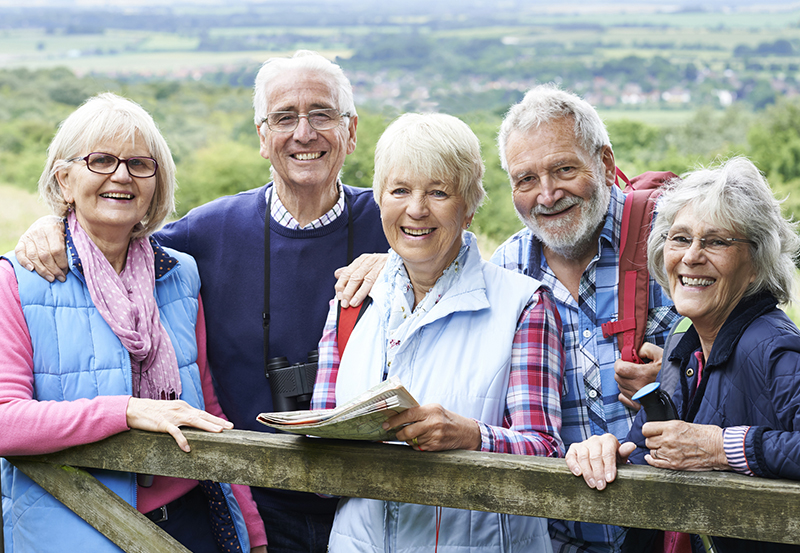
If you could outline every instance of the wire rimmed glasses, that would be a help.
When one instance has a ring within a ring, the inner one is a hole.
[[[342,113],[333,108],[310,110],[307,114],[302,114],[295,111],[278,111],[268,113],[266,118],[262,119],[262,123],[266,122],[269,129],[275,132],[293,132],[298,126],[301,118],[306,118],[310,126],[317,131],[331,130],[339,125],[344,117],[352,117],[349,112]]]
[[[725,252],[731,246],[735,243],[746,243],[755,246],[755,242],[751,240],[731,237],[723,237],[715,235],[710,235],[703,237],[695,237],[688,234],[678,233],[671,235],[663,232],[662,236],[666,241],[670,248],[675,251],[683,251],[687,250],[691,247],[695,240],[699,241],[700,249],[712,254],[717,254]]]

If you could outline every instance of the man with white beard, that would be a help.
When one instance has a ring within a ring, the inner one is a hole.
[[[642,365],[621,361],[615,337],[605,338],[600,325],[617,319],[619,253],[624,194],[615,184],[616,169],[613,151],[605,126],[594,108],[579,97],[549,84],[532,88],[521,102],[511,107],[503,122],[497,139],[501,161],[510,178],[515,211],[526,226],[499,247],[491,261],[542,281],[553,290],[563,324],[566,369],[562,401],[562,437],[566,445],[609,431],[621,439],[625,437],[638,408],[629,399],[642,385],[654,381],[661,364],[661,346],[677,315],[663,290],[651,279],[648,325],[639,357],[653,361]],[[550,530],[554,552],[619,552],[624,536],[624,528],[551,519]]]

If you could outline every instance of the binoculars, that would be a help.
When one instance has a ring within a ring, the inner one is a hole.
[[[287,357],[270,358],[265,368],[265,373],[270,382],[271,391],[273,402],[273,411],[280,412],[304,410],[309,408],[316,376],[318,363],[318,350],[313,350],[307,354],[307,363],[289,364]]]

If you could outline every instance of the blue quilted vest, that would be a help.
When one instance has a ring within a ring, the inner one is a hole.
[[[34,378],[34,397],[38,400],[68,401],[105,395],[132,395],[131,363],[128,352],[94,306],[82,274],[75,265],[80,263],[77,258],[70,259],[70,269],[65,282],[50,283],[20,266],[13,255],[8,255],[16,273],[21,303],[33,346]],[[56,547],[61,551],[121,551],[114,544],[14,467],[2,459],[2,484],[5,552],[49,551]],[[180,398],[196,408],[204,409],[201,380],[197,363],[196,325],[200,281],[194,259],[189,255],[156,247],[156,281],[154,293],[159,309],[161,321],[172,342],[178,362],[182,391]],[[91,469],[92,474],[106,486],[132,505],[136,506],[136,483],[135,474]],[[223,484],[223,491],[244,550],[250,550],[243,518],[229,486]]]

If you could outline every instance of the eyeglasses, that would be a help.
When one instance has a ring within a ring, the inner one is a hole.
[[[106,175],[115,173],[120,164],[124,162],[130,175],[139,178],[148,178],[155,175],[158,167],[158,164],[155,159],[148,157],[133,157],[126,159],[121,159],[111,154],[99,152],[93,152],[84,157],[75,157],[66,161],[72,162],[82,159],[86,162],[87,168],[92,172]]]
[[[333,129],[339,125],[344,117],[351,117],[350,112],[341,113],[337,110],[332,108],[312,110],[305,114],[300,114],[294,111],[280,111],[268,113],[266,118],[262,119],[262,123],[266,122],[269,129],[275,132],[292,132],[298,127],[300,118],[306,118],[311,127],[316,130],[321,131]]]
[[[671,236],[666,233],[661,235],[667,242],[672,250],[679,251],[684,251],[689,249],[695,240],[699,242],[700,248],[711,254],[721,253],[725,251],[736,242],[749,244],[755,246],[755,242],[747,239],[741,239],[732,237],[728,238],[712,235],[701,238],[697,238],[690,235],[677,233]]]

